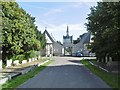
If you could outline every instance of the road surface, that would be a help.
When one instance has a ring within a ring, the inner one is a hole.
[[[39,73],[34,77],[30,79],[18,87],[19,88],[109,88],[109,86],[103,81],[98,77],[90,72],[90,71],[81,64],[80,61],[81,58],[71,57],[54,57],[54,62],[49,65],[49,66]]]

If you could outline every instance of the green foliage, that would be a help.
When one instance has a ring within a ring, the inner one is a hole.
[[[99,2],[97,6],[96,7],[92,7],[91,9],[91,13],[89,14],[87,20],[88,18],[88,23],[86,24],[88,31],[90,31],[93,35],[94,37],[93,38],[94,42],[93,42],[91,47],[93,52],[95,52],[97,57],[98,57],[100,61],[103,58],[107,56],[108,57],[112,57],[113,60],[118,60],[116,61],[120,60],[120,23],[119,25],[120,18],[120,14],[119,10],[120,6],[120,2]]]
[[[13,60],[24,60],[25,59],[25,55],[21,54],[22,55],[14,55],[12,59]]]
[[[32,50],[30,51],[22,53],[24,54],[15,55],[10,59],[15,60],[20,60],[21,63],[22,61],[23,60],[28,60],[29,58],[38,57],[40,55],[39,51],[36,51]]]
[[[41,49],[44,49],[45,48],[46,40],[45,36],[43,34],[42,35],[40,31],[36,30],[36,32],[37,40],[41,42],[40,47],[41,45]]]
[[[26,59],[34,57],[38,57],[40,55],[38,51],[30,50],[32,51],[29,51],[23,54],[25,54],[25,57]]]
[[[45,44],[45,41],[46,43],[44,36],[40,33],[42,32],[39,32],[35,24],[34,25],[35,21],[35,18],[30,15],[25,11],[21,8],[19,6],[16,2],[2,2],[2,23],[3,27],[2,32],[2,43],[3,49],[2,47],[3,53],[3,60],[5,63],[5,58],[8,57],[13,57],[15,55],[24,54],[22,53],[27,52],[33,50],[39,50],[44,48]],[[16,55],[15,57],[17,58]]]
[[[25,55],[23,54],[19,55],[14,55],[12,58],[12,60],[19,60],[21,64],[22,62],[22,60],[26,60]]]

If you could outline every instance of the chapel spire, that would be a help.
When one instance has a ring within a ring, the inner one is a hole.
[[[68,37],[69,35],[69,27],[67,25],[67,31],[66,32]]]

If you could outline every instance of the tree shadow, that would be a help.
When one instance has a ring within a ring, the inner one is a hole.
[[[74,63],[80,63],[80,61],[78,60],[67,60]]]

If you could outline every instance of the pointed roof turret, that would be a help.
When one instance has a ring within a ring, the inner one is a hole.
[[[69,27],[67,25],[67,31],[66,32],[68,37],[69,35]]]

